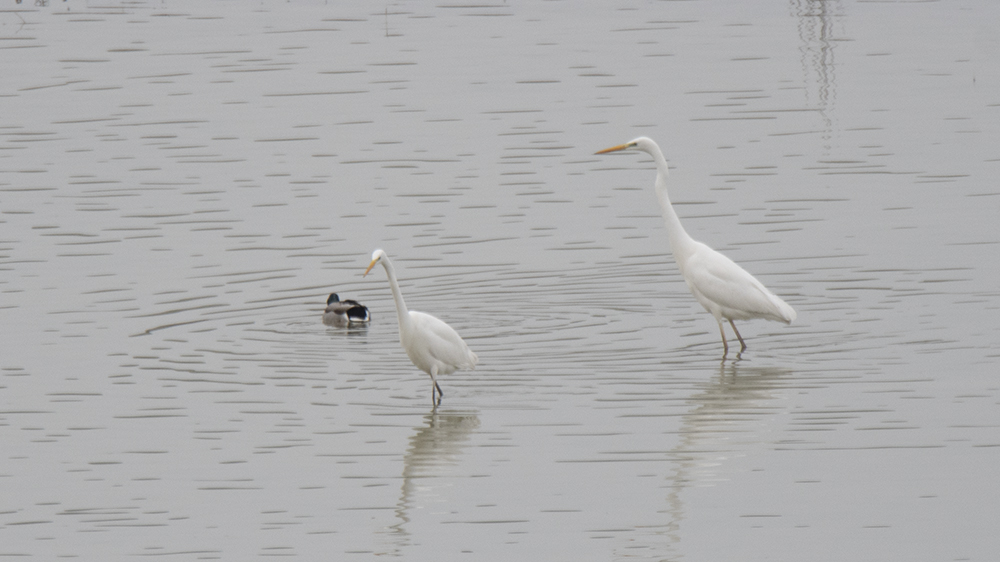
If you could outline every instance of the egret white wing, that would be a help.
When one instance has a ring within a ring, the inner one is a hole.
[[[687,272],[685,276],[689,286],[705,307],[715,314],[705,300],[709,301],[718,307],[721,316],[730,319],[764,318],[788,323],[795,319],[795,313],[793,309],[770,291],[748,272],[724,255],[703,244],[701,248],[690,257],[686,265]]]
[[[478,360],[477,356],[471,351],[466,343],[452,327],[445,322],[432,315],[416,311],[410,311],[411,320],[420,328],[419,332],[431,357],[448,366],[453,370],[459,368],[473,368]]]

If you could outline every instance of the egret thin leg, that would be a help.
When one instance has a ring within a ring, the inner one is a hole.
[[[724,331],[724,325],[720,322],[718,323],[720,330],[720,332],[724,346],[724,352],[723,357],[727,356],[728,350],[728,345],[726,337]]]
[[[730,319],[729,322],[738,338],[741,344],[741,353],[747,349],[747,346],[738,331],[732,319]]]
[[[443,392],[437,381],[436,376],[438,374],[438,370],[437,366],[433,366],[428,374],[429,374],[432,380],[432,402],[434,406],[440,405],[441,400],[443,397]],[[435,390],[437,394],[436,401],[435,398]]]

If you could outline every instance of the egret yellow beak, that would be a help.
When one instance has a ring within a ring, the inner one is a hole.
[[[379,260],[377,258],[370,263],[365,272],[363,276],[366,276],[370,271],[376,264]]]
[[[596,155],[603,154],[623,150],[631,147],[632,145],[628,143],[619,145],[605,149],[599,151],[594,154]]]

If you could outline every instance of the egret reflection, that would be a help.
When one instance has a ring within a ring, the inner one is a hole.
[[[436,504],[449,501],[441,492],[456,475],[456,469],[459,465],[462,453],[472,433],[480,427],[480,420],[475,412],[441,412],[436,409],[423,417],[423,424],[415,428],[415,432],[411,437],[404,457],[400,497],[395,510],[397,522],[389,528],[397,547],[407,546],[409,542],[409,533],[406,528],[411,519],[413,511]]]

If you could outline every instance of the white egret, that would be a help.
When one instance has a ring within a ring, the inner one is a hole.
[[[657,168],[655,190],[662,208],[673,256],[689,289],[706,310],[712,314],[718,323],[724,346],[724,358],[729,351],[722,320],[728,320],[741,344],[741,352],[747,348],[733,321],[758,318],[790,323],[797,317],[794,309],[766,288],[759,281],[730,259],[706,245],[691,238],[683,227],[668,197],[667,186],[668,165],[658,145],[648,137],[640,137],[621,145],[615,146],[595,153],[602,154],[629,149],[635,149],[648,153],[653,159]]]
[[[429,374],[432,380],[432,403],[436,406],[440,404],[443,393],[437,381],[438,375],[447,375],[458,369],[473,369],[478,361],[477,355],[471,351],[466,343],[453,328],[443,321],[431,315],[421,312],[408,310],[399,289],[394,267],[383,249],[376,249],[372,255],[372,260],[366,270],[365,275],[378,263],[382,264],[386,272],[395,303],[398,317],[400,343],[415,366]],[[438,396],[435,401],[435,390]]]
[[[352,325],[367,324],[371,318],[368,308],[356,301],[348,299],[340,300],[337,293],[331,293],[328,298],[326,307],[323,316],[323,323],[330,326],[339,327],[345,327]]]

